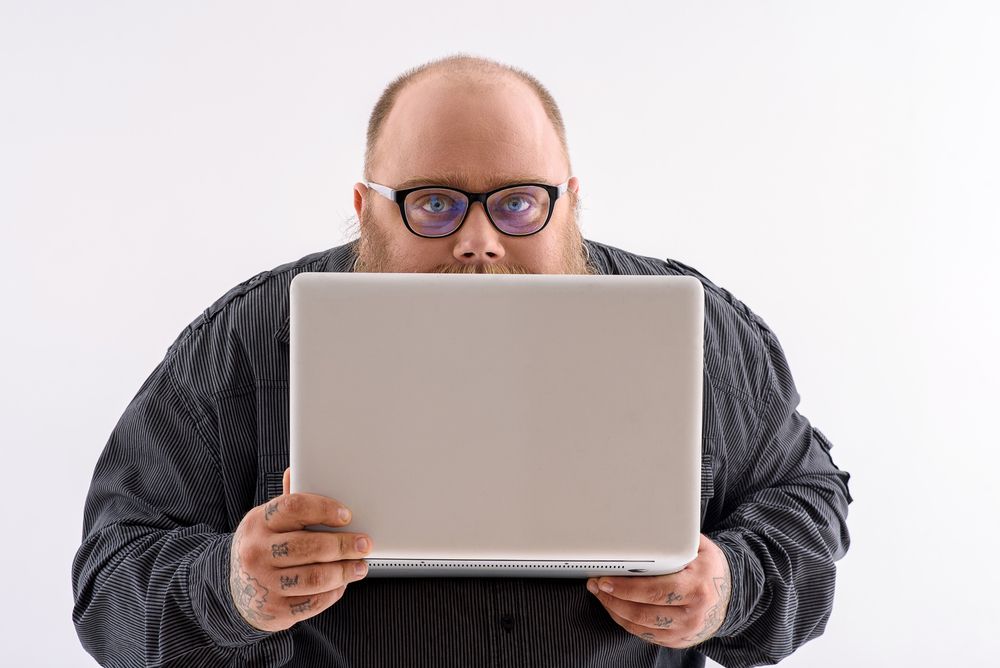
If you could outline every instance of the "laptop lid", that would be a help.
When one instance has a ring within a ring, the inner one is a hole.
[[[699,535],[704,299],[702,284],[694,277],[642,276],[394,274],[313,272],[298,274],[291,283],[290,320],[291,491],[324,494],[350,506],[354,519],[344,530],[370,533],[369,577],[384,575],[589,577],[598,575],[659,574],[678,571],[696,557]]]

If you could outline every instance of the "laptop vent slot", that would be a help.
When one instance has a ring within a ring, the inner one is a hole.
[[[372,571],[379,568],[404,567],[408,568],[419,567],[439,567],[472,569],[483,568],[536,569],[540,568],[563,569],[597,568],[625,569],[625,565],[615,564],[596,565],[591,563],[585,564],[564,564],[530,563],[511,564],[507,563],[481,563],[477,564],[442,562],[380,562],[368,564]]]

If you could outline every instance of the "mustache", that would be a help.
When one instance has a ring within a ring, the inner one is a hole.
[[[511,264],[441,264],[428,270],[426,273],[469,274],[531,274],[536,273],[521,265]]]

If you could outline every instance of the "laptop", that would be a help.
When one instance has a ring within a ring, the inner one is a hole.
[[[368,576],[490,576],[591,577],[605,575],[655,575],[677,572],[696,557],[699,540],[704,294],[698,278],[677,276],[517,275],[305,272],[297,275],[290,286],[290,491],[321,494],[345,503],[353,512],[351,525],[310,529],[367,532],[373,539]]]

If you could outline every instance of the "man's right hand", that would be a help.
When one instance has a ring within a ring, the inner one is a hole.
[[[363,533],[304,531],[305,526],[321,524],[336,527],[350,523],[350,511],[342,504],[328,497],[306,493],[289,494],[289,469],[285,470],[283,484],[283,494],[248,512],[234,533],[231,546],[230,583],[234,604],[245,620],[255,628],[266,631],[279,631],[320,613],[340,599],[349,583],[363,578],[367,573],[367,565],[361,558],[371,550],[371,538]]]

